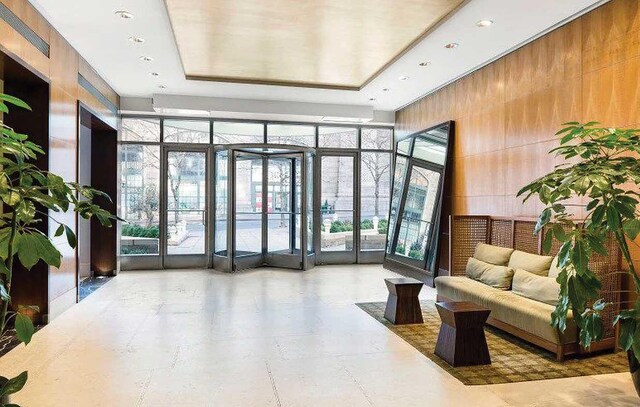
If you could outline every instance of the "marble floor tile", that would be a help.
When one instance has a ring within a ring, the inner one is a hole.
[[[628,406],[640,404],[628,374],[605,375],[489,386],[465,386],[357,307],[355,302],[384,301],[388,295],[383,278],[397,276],[378,265],[319,266],[305,273],[271,268],[228,274],[205,270],[147,271],[121,273],[38,332],[29,346],[20,346],[0,358],[0,374],[13,375],[29,369],[29,383],[13,402],[26,406],[193,406],[292,407],[296,406],[399,407],[423,406],[438,407],[477,407]],[[425,286],[419,296],[423,299],[435,299],[435,290]]]

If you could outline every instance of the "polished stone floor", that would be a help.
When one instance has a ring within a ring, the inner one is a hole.
[[[503,406],[551,407],[598,406],[637,406],[639,402],[628,374],[619,374],[489,386],[464,386],[353,304],[364,301],[380,301],[386,299],[386,287],[381,279],[395,275],[377,266],[326,266],[303,272],[263,269],[232,275],[208,271],[123,272],[40,331],[29,346],[16,348],[0,359],[0,375],[12,375],[28,368],[30,381],[15,402],[24,406],[241,406],[245,407],[290,406],[402,406],[498,407]],[[422,295],[426,300],[434,297],[433,289],[424,289]]]

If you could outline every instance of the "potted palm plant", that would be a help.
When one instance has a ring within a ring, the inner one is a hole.
[[[592,342],[600,339],[603,332],[603,323],[601,315],[606,308],[612,305],[597,296],[602,281],[588,268],[589,258],[594,253],[606,255],[605,243],[612,235],[621,251],[625,270],[634,288],[632,296],[640,295],[640,282],[632,256],[631,244],[637,246],[636,239],[640,232],[640,217],[638,209],[640,198],[640,129],[605,128],[594,122],[585,123],[569,122],[557,134],[560,138],[560,146],[549,152],[564,158],[565,162],[555,167],[553,171],[534,181],[520,190],[517,196],[524,196],[525,201],[536,195],[545,206],[540,215],[535,229],[538,234],[546,225],[550,225],[543,239],[543,249],[549,253],[553,237],[561,242],[557,263],[562,270],[556,281],[560,284],[559,302],[552,314],[552,324],[564,332],[567,314],[571,309],[575,321],[580,330],[580,342],[587,349]],[[640,392],[640,300],[633,298],[630,306],[618,313],[613,322],[619,328],[619,346],[627,352],[633,381],[639,396]],[[570,200],[577,198],[585,203],[584,214],[580,219],[575,219],[568,210]]]
[[[47,171],[41,171],[32,163],[38,156],[45,154],[39,146],[28,140],[28,136],[17,132],[0,120],[0,198],[3,208],[0,214],[0,337],[6,335],[10,326],[14,328],[17,339],[26,345],[30,342],[35,331],[34,325],[28,315],[38,309],[28,304],[13,304],[11,300],[12,280],[14,273],[20,270],[15,266],[18,261],[27,271],[41,261],[52,267],[60,267],[62,256],[50,240],[48,234],[38,227],[49,219],[58,224],[54,236],[65,236],[70,246],[76,248],[76,236],[70,227],[56,220],[56,213],[73,210],[85,219],[96,218],[104,226],[109,227],[117,218],[93,202],[93,198],[97,196],[109,197],[97,190],[71,182],[66,182],[59,176]],[[0,407],[18,407],[8,402],[9,395],[21,391],[27,380],[27,371],[13,378],[0,377]],[[30,110],[26,103],[14,97],[0,93],[0,112],[7,114],[11,105]]]

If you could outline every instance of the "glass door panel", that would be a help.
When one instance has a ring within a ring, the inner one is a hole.
[[[355,155],[323,155],[320,162],[321,178],[320,202],[321,220],[320,244],[322,256],[321,262],[349,262],[355,260],[354,239],[354,217],[355,213],[354,196],[355,186],[354,181]]]
[[[237,155],[235,165],[235,242],[235,256],[241,256],[262,254],[262,219],[263,203],[262,186],[263,168],[261,156],[247,155]]]
[[[207,153],[203,151],[178,151],[168,150],[167,155],[166,199],[167,215],[167,232],[166,241],[167,255],[190,255],[206,253],[206,239],[207,221],[206,217],[207,197],[207,184],[206,180],[207,166]]]
[[[426,255],[426,246],[432,231],[432,227],[439,195],[441,173],[424,167],[412,165],[406,193],[406,197],[399,223],[399,230],[394,254],[419,262],[424,262]]]

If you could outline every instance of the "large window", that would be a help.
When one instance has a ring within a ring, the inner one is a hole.
[[[160,119],[152,119],[122,118],[122,126],[120,139],[123,141],[142,142],[160,142]]]
[[[225,122],[221,122],[215,121],[213,127],[213,144],[232,144],[247,143],[252,144],[264,142],[264,125],[260,123]]]
[[[318,131],[319,135],[318,142],[318,147],[325,148],[357,148],[358,144],[358,128],[330,127],[319,127]]]
[[[267,125],[267,143],[297,145],[309,147],[315,147],[315,126],[303,125],[294,125],[272,124]]]
[[[126,255],[159,254],[159,188],[160,150],[158,145],[148,145],[128,144],[121,146],[120,162],[121,174],[121,188],[120,215],[128,222],[121,225],[121,254]]]
[[[164,131],[163,138],[164,142],[179,143],[209,143],[210,139],[210,121],[182,120],[164,120]]]
[[[121,228],[121,255],[155,255],[206,254],[210,238],[214,243],[210,250],[221,255],[230,249],[227,244],[228,198],[227,172],[230,159],[223,150],[215,154],[203,146],[211,144],[284,144],[315,148],[317,154],[306,161],[306,171],[321,176],[318,195],[314,194],[310,183],[307,191],[300,191],[302,164],[301,160],[273,159],[266,166],[249,151],[236,159],[236,199],[235,249],[248,255],[261,252],[260,238],[263,234],[261,216],[263,205],[268,213],[269,237],[268,250],[275,252],[305,250],[311,254],[319,248],[320,259],[325,251],[329,257],[347,252],[356,259],[358,246],[363,257],[372,259],[385,249],[391,193],[393,129],[389,128],[342,125],[326,125],[190,118],[124,117],[121,122],[120,147],[121,190],[119,212],[126,221]],[[409,219],[395,219],[404,228],[405,240],[415,242],[425,231],[414,232]],[[301,222],[302,197],[305,193],[308,216],[306,222]],[[301,238],[303,228],[308,229],[307,247],[303,249]],[[291,187],[296,189],[296,202],[290,201]],[[426,147],[420,151],[424,154],[439,154]],[[320,223],[314,225],[313,215],[317,210]],[[262,173],[269,176],[263,191]],[[213,224],[208,226],[207,217],[211,210]],[[314,242],[314,231],[320,241]]]
[[[384,250],[388,223],[388,214],[390,198],[390,188],[391,154],[387,152],[362,152],[361,157],[361,181],[360,185],[361,197],[361,250]]]

